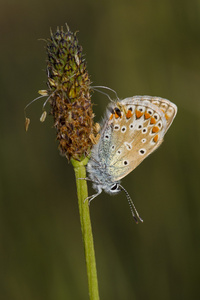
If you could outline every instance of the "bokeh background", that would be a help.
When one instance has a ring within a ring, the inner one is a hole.
[[[158,299],[166,300],[179,299],[199,299],[200,267],[200,157],[199,153],[200,137],[200,1],[160,0],[141,1],[137,0],[76,1],[62,0],[51,1],[43,0],[14,0],[0,2],[0,97],[1,101],[0,112],[1,135],[0,148],[0,294],[1,300],[43,300],[88,299],[87,280],[79,218],[73,168],[58,152],[51,116],[43,124],[39,122],[43,100],[36,101],[26,112],[32,120],[27,134],[24,130],[24,106],[38,96],[37,91],[46,88],[46,63],[45,42],[41,40],[49,37],[49,30],[68,23],[72,31],[79,30],[78,38],[86,57],[89,74],[94,85],[105,85],[116,90],[120,98],[141,94],[165,97],[178,105],[178,114],[161,147],[146,160],[133,172],[123,180],[123,185],[131,195],[144,221],[143,224],[136,225],[132,217],[124,194],[112,197],[103,193],[91,203],[91,212],[101,299],[107,300]],[[97,122],[101,119],[109,101],[106,96],[96,92],[92,97]],[[94,192],[89,183],[89,193]]]

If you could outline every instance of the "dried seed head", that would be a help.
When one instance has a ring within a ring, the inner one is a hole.
[[[91,101],[90,88],[91,83],[86,68],[86,64],[83,58],[82,47],[78,44],[78,40],[75,33],[71,32],[68,27],[65,32],[62,26],[60,30],[58,27],[56,32],[51,34],[51,39],[47,40],[47,58],[48,90],[49,100],[51,107],[51,113],[54,118],[54,126],[57,132],[57,139],[59,142],[59,147],[61,154],[65,156],[69,159],[73,158],[79,160],[83,159],[88,154],[92,144],[90,137],[95,130],[93,130],[93,114]],[[44,93],[44,91],[40,91],[40,95]]]

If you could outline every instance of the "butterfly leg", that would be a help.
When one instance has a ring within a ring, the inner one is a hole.
[[[76,178],[79,180],[83,180],[92,181],[90,178],[86,177],[87,178]]]
[[[90,205],[91,201],[99,195],[101,194],[102,190],[98,185],[97,189],[98,187],[97,193],[93,195],[87,197],[84,201],[84,204],[88,199],[88,205]]]

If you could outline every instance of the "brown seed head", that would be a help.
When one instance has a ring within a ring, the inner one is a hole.
[[[93,114],[91,101],[90,88],[91,83],[86,68],[86,64],[83,58],[82,51],[82,47],[78,44],[78,40],[75,33],[71,32],[68,27],[65,32],[62,26],[60,30],[59,27],[56,32],[51,34],[51,39],[47,40],[47,57],[48,91],[49,97],[50,95],[51,113],[54,118],[54,126],[57,132],[57,139],[59,142],[59,147],[61,154],[65,156],[69,159],[73,158],[79,160],[83,159],[88,154],[92,144],[90,137],[93,133]]]

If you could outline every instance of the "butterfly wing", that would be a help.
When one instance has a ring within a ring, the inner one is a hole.
[[[154,108],[154,110],[156,105],[159,110],[158,111],[158,112],[161,111],[164,113],[164,117],[166,121],[166,129],[165,134],[167,130],[168,130],[172,123],[177,113],[177,107],[175,104],[168,100],[160,97],[142,96],[133,96],[135,97],[130,97],[125,99],[119,102],[123,105],[129,105],[132,101],[136,104],[140,105],[142,103],[148,107],[148,105],[150,109],[153,104]]]
[[[135,97],[127,98],[115,104],[112,103],[107,113],[107,120],[104,124],[101,134],[101,141],[99,145],[98,154],[100,159],[106,166],[107,170],[114,182],[124,177],[133,170],[149,155],[159,147],[163,140],[164,136],[171,124],[177,112],[177,108],[175,104],[171,103],[169,100],[157,97],[143,96],[133,96]]]

